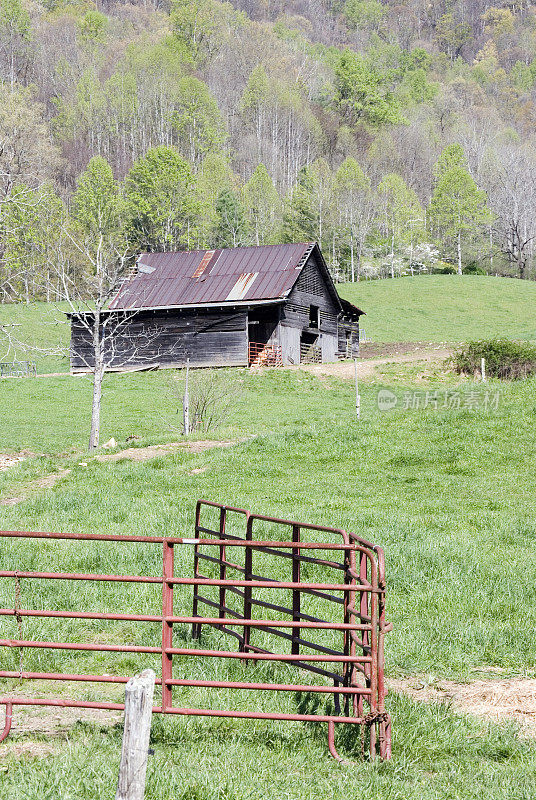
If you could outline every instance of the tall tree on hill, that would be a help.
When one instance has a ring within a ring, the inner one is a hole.
[[[146,154],[135,162],[128,174],[125,181],[126,216],[131,242],[141,249],[164,251],[171,251],[185,248],[189,249],[196,240],[199,223],[200,205],[194,176],[188,162],[172,147],[159,146],[148,150]]]
[[[273,244],[278,240],[280,223],[281,202],[279,196],[264,164],[259,164],[249,180],[244,187],[244,203],[254,237],[256,245]]]
[[[305,167],[300,170],[296,185],[286,198],[283,220],[282,238],[284,242],[303,241],[316,241],[319,237],[319,220],[318,209],[315,203],[315,177],[310,167]]]
[[[452,146],[444,151],[436,165],[435,172],[437,177],[429,208],[429,221],[441,235],[455,241],[457,257],[457,273],[462,275],[462,245],[463,235],[475,235],[491,222],[491,213],[488,207],[486,193],[478,188],[465,165],[463,151],[459,146]]]
[[[335,103],[344,115],[352,122],[364,121],[376,125],[387,123],[396,123],[402,121],[398,102],[392,91],[386,78],[371,64],[362,56],[347,48],[341,55],[335,70]]]
[[[374,213],[374,203],[369,180],[358,163],[354,158],[348,157],[340,166],[335,175],[335,201],[338,217],[339,238],[342,245],[348,248],[350,257],[350,275],[352,282],[359,278],[361,256],[364,243],[373,221]]]
[[[9,83],[12,92],[15,87],[15,83],[22,80],[25,76],[28,68],[30,57],[30,44],[32,36],[30,17],[20,0],[0,0],[0,52],[2,53],[3,71]]]
[[[248,229],[245,211],[239,199],[231,189],[223,189],[220,193],[216,202],[215,210],[216,212],[216,222],[213,232],[213,239],[215,246],[224,248],[229,247],[237,247],[246,243]]]
[[[382,209],[383,228],[389,244],[391,277],[395,277],[395,252],[402,246],[413,243],[422,238],[424,231],[424,212],[415,193],[412,189],[408,187],[401,176],[391,173],[383,178],[378,187],[378,192]]]
[[[222,116],[214,98],[210,93],[206,84],[194,77],[190,76],[180,79],[178,86],[178,93],[172,118],[172,125],[178,136],[178,148],[187,155],[191,163],[196,164],[209,152],[219,150],[225,142],[226,134]]]

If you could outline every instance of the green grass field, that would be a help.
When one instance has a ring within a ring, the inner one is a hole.
[[[536,468],[536,379],[486,387],[493,402],[485,409],[483,386],[456,377],[441,365],[390,365],[362,384],[362,421],[354,420],[354,389],[350,382],[289,369],[253,374],[246,370],[218,371],[218,379],[240,389],[228,420],[208,437],[236,441],[234,447],[194,453],[184,450],[145,462],[100,463],[86,455],[91,387],[85,378],[64,376],[0,381],[0,453],[29,450],[37,455],[0,474],[0,498],[23,498],[16,506],[0,505],[0,527],[6,530],[61,530],[87,532],[191,535],[195,500],[203,497],[275,515],[351,529],[386,548],[388,617],[394,624],[385,646],[389,677],[419,676],[426,685],[448,677],[459,681],[536,675],[536,504],[533,478]],[[446,704],[425,704],[391,693],[387,703],[393,718],[393,760],[386,764],[359,761],[360,737],[342,731],[337,742],[354,764],[340,767],[328,755],[325,728],[301,724],[218,719],[154,718],[146,800],[262,800],[267,794],[287,800],[346,799],[349,795],[371,800],[530,800],[536,796],[536,745],[515,727],[456,713]],[[0,795],[18,800],[107,800],[115,795],[122,727],[85,721],[53,735],[22,730],[0,746]],[[114,436],[120,449],[133,434],[137,445],[177,440],[177,403],[172,397],[173,371],[105,376],[101,441]],[[45,541],[40,545],[2,543],[2,568],[161,573],[160,551],[149,546],[73,545]],[[159,613],[157,593],[149,586],[135,592],[130,585],[23,582],[21,606]],[[23,636],[37,639],[158,644],[159,630],[150,624],[23,620]],[[152,663],[152,657],[28,650],[24,654],[24,670],[130,674]],[[184,706],[296,711],[302,701],[293,695],[177,689],[173,701]],[[176,675],[238,680],[245,676],[287,682],[295,680],[291,667],[268,668],[176,658]],[[47,692],[85,698],[121,699],[122,687],[38,684],[21,688],[32,695]],[[50,336],[36,309],[9,309],[36,339]],[[395,391],[400,401],[393,412],[379,412],[376,397],[382,387]],[[0,607],[14,607],[14,581],[1,579]],[[19,650],[1,648],[1,669],[19,669]],[[0,616],[0,639],[19,636],[15,619]],[[39,488],[35,482],[61,468],[71,470],[51,488]],[[191,553],[185,547],[177,551],[177,572],[191,573]],[[207,631],[202,641],[208,646],[230,647],[220,633]],[[191,599],[185,588],[175,611],[189,611]],[[175,641],[190,643],[188,628],[176,626]],[[367,289],[402,284],[403,280],[356,286]],[[1,690],[22,691],[18,681],[4,681]],[[431,408],[414,407],[425,400],[427,391]]]
[[[238,370],[229,373],[243,388],[231,417],[216,438],[246,439],[234,447],[195,454],[184,451],[143,463],[99,463],[84,456],[90,386],[79,377],[3,381],[2,440],[43,454],[0,474],[1,497],[28,494],[18,506],[0,508],[0,527],[8,529],[190,534],[196,497],[205,497],[272,514],[347,527],[386,547],[389,609],[394,628],[387,638],[387,669],[390,676],[420,675],[429,684],[443,676],[468,681],[494,667],[502,677],[534,674],[536,659],[536,591],[534,587],[536,512],[532,478],[536,465],[536,381],[488,388],[502,393],[496,410],[463,408],[481,387],[438,370],[418,375],[414,364],[405,372],[388,366],[381,377],[363,386],[363,420],[353,420],[353,386],[335,378],[321,379],[296,371],[273,371],[260,375]],[[367,800],[450,800],[460,798],[532,800],[536,791],[536,747],[517,735],[515,728],[454,714],[446,705],[427,705],[394,695],[388,700],[394,727],[394,757],[389,764],[336,765],[327,754],[325,731],[300,724],[191,719],[155,720],[147,797],[169,800],[259,800],[268,793],[297,800],[329,796],[338,800],[358,791]],[[0,747],[1,794],[15,798],[113,798],[120,748],[121,726],[104,727],[86,722],[53,739],[24,732]],[[138,443],[173,440],[165,425],[173,411],[165,394],[170,375],[160,373],[107,376],[103,405],[103,439],[113,435],[120,442],[133,433],[142,436]],[[89,571],[160,570],[160,553],[142,548],[58,545],[49,541],[41,547],[4,547],[4,564]],[[153,610],[157,601],[153,594],[107,584],[90,590],[79,585],[39,586],[23,583],[22,603],[60,608]],[[87,641],[148,643],[158,631],[122,623],[25,622],[25,636]],[[151,662],[136,656],[27,651],[24,656],[24,669],[131,674]],[[460,391],[461,409],[377,411],[376,394],[382,386],[392,387],[403,397],[404,391]],[[179,689],[174,702],[195,706],[296,710],[296,697],[244,696]],[[74,691],[77,697],[121,698],[121,688],[53,687],[53,692]],[[51,489],[30,489],[30,482],[62,465],[73,470]],[[204,663],[202,675],[238,680],[244,668]],[[360,740],[342,735],[340,749],[355,759]],[[292,672],[255,669],[255,676],[292,680]],[[2,581],[1,606],[13,605],[13,582]],[[31,742],[50,745],[46,758],[24,754]],[[200,674],[188,659],[176,660],[177,675]],[[4,668],[18,669],[18,650],[2,652]],[[18,636],[14,620],[1,622],[2,638]],[[190,573],[189,556],[180,554],[178,568]],[[230,646],[208,632],[207,645]],[[176,639],[188,641],[188,632],[177,626]],[[19,690],[13,680],[4,687]]]
[[[404,341],[458,342],[473,339],[491,338],[495,336],[527,340],[536,340],[536,283],[509,278],[482,276],[437,275],[433,276],[419,276],[390,280],[363,281],[356,284],[342,284],[337,287],[342,296],[359,306],[367,315],[361,319],[362,327],[373,341],[385,342]]]

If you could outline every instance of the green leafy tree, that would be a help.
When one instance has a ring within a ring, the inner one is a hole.
[[[444,148],[433,168],[433,173],[436,180],[440,179],[445,173],[454,168],[459,167],[467,170],[467,162],[463,148],[459,143],[453,143]]]
[[[315,202],[315,176],[310,167],[303,167],[299,172],[296,185],[287,196],[284,210],[282,236],[284,242],[297,242],[314,241],[319,238],[319,219],[318,208]]]
[[[386,78],[363,57],[346,48],[341,55],[335,70],[335,102],[339,109],[350,119],[355,122],[362,120],[377,125],[402,121],[398,102],[393,93]]]
[[[454,13],[449,11],[441,16],[437,23],[435,31],[437,40],[440,46],[445,49],[452,61],[460,54],[463,47],[471,41],[473,37],[471,26],[467,23],[459,20]]]
[[[148,150],[146,155],[136,161],[130,170],[125,181],[126,214],[131,241],[138,247],[158,251],[171,251],[185,247],[190,248],[191,244],[196,238],[199,221],[200,205],[194,176],[190,164],[172,147],[159,146]]]
[[[256,245],[272,244],[276,243],[280,235],[281,202],[272,180],[264,164],[259,164],[244,187],[244,203],[250,226],[255,238]]]
[[[344,14],[349,23],[349,27],[358,29],[361,28],[376,30],[388,13],[388,8],[377,0],[348,0],[344,5]]]
[[[217,219],[213,231],[213,241],[215,246],[220,247],[237,247],[246,243],[248,231],[247,221],[245,211],[238,197],[231,189],[228,188],[221,191],[216,202],[215,210]]]
[[[221,152],[211,152],[204,157],[197,175],[197,188],[201,206],[201,217],[198,232],[198,242],[197,246],[201,248],[211,246],[213,231],[217,224],[216,202],[222,190],[235,186],[236,178],[231,169],[228,158]]]
[[[383,228],[389,245],[390,267],[391,277],[395,277],[395,253],[405,246],[415,244],[424,238],[424,211],[414,191],[408,186],[400,175],[391,172],[383,178],[378,187],[378,192],[382,205]]]
[[[429,208],[429,221],[441,235],[456,242],[457,262],[457,273],[462,275],[462,241],[465,236],[478,234],[491,220],[491,213],[488,207],[486,193],[480,190],[466,168],[463,150],[459,145],[451,145],[442,154],[436,165],[435,172],[437,178]]]
[[[102,235],[110,235],[119,230],[120,218],[120,200],[119,187],[114,179],[111,167],[104,157],[96,156],[91,159],[86,170],[78,179],[77,188],[73,198],[74,216],[87,232],[94,235],[96,239]]]
[[[0,238],[2,242],[3,252],[0,261],[0,283],[4,291],[8,288],[7,296],[12,300],[24,299],[26,303],[36,299],[50,301],[58,298],[55,289],[56,281],[51,278],[52,267],[56,264],[56,243],[61,236],[61,229],[68,216],[64,203],[58,196],[51,184],[46,183],[35,189],[19,182],[13,189],[9,203],[4,208]]]
[[[89,50],[95,55],[105,44],[109,25],[109,21],[107,17],[95,9],[90,9],[78,20],[78,38],[81,44]]]
[[[178,94],[172,118],[172,125],[178,136],[178,144],[181,152],[187,153],[192,163],[198,163],[207,152],[220,149],[225,142],[226,136],[223,119],[216,102],[205,83],[191,76],[180,79],[178,86]]]

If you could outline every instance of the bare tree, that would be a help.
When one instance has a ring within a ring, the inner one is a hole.
[[[495,239],[505,257],[521,279],[528,277],[528,271],[532,258],[533,242],[536,237],[536,154],[526,145],[507,145],[490,153],[485,171],[488,195],[496,220],[494,225]]]
[[[89,268],[81,277],[65,267],[61,258],[50,268],[55,268],[60,285],[61,297],[68,309],[67,315],[72,327],[80,335],[71,337],[69,352],[72,365],[75,361],[79,369],[87,371],[92,377],[93,386],[89,451],[94,450],[99,444],[102,392],[102,386],[105,373],[111,370],[122,370],[134,367],[146,368],[152,365],[157,366],[161,353],[157,344],[161,332],[158,324],[148,324],[140,318],[141,308],[127,309],[115,309],[110,307],[110,302],[123,283],[133,271],[133,257],[126,247],[120,250],[117,244],[101,235],[96,245],[66,228],[66,245],[70,244]],[[166,355],[181,351],[179,342],[166,349]],[[143,298],[139,298],[141,306]]]

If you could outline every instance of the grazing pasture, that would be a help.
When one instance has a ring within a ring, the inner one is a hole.
[[[148,460],[89,458],[85,452],[91,386],[82,378],[61,377],[1,381],[2,404],[0,413],[3,453],[29,450],[35,454],[0,472],[0,527],[4,529],[191,535],[195,500],[204,497],[269,514],[351,529],[386,548],[389,617],[394,630],[386,636],[387,673],[398,689],[387,698],[393,721],[393,760],[388,763],[361,763],[358,732],[340,731],[337,747],[355,763],[340,767],[328,756],[325,725],[220,719],[154,719],[147,789],[147,800],[260,800],[268,795],[295,800],[358,797],[371,800],[530,800],[536,795],[536,741],[516,724],[465,713],[462,707],[418,700],[420,686],[427,697],[447,678],[458,682],[536,677],[535,501],[532,481],[536,466],[536,380],[486,385],[498,402],[487,410],[473,400],[484,388],[435,364],[383,365],[362,384],[362,421],[354,420],[353,382],[297,370],[235,371],[228,373],[241,387],[228,421],[207,438],[234,443],[232,447],[180,448]],[[23,799],[104,800],[114,796],[122,728],[118,717],[92,715],[76,723],[72,712],[15,712],[15,732],[0,748],[1,796]],[[170,372],[106,376],[102,442],[113,436],[119,445],[109,453],[178,440],[169,424],[178,417],[169,396]],[[160,548],[46,542],[39,549],[27,543],[2,545],[4,568],[161,573]],[[21,606],[157,612],[158,596],[150,586],[138,591],[127,585],[38,584],[22,581]],[[159,626],[117,622],[22,620],[24,637],[99,643],[153,643]],[[135,655],[25,650],[23,669],[130,674],[154,662]],[[176,688],[175,703],[187,706],[294,711],[308,707],[309,697]],[[176,675],[239,681],[246,671],[269,681],[295,681],[292,668],[217,663],[212,658],[197,664],[187,658],[176,659]],[[54,685],[51,692],[84,698],[121,699],[121,686]],[[458,391],[460,407],[407,407],[403,397]],[[393,412],[378,411],[378,390],[392,389],[401,400]],[[1,690],[39,694],[51,688],[4,680]],[[14,608],[14,581],[0,580],[0,606]],[[1,649],[2,669],[19,670],[19,649]],[[203,644],[228,648],[231,644],[220,632],[205,630]],[[14,618],[0,618],[1,639],[19,636]],[[191,550],[177,549],[177,569],[191,575]],[[188,627],[176,626],[175,641],[192,646]],[[185,602],[177,611],[189,609],[189,588],[179,593]],[[410,682],[416,688],[409,697],[400,689]]]
[[[536,337],[536,283],[509,278],[486,276],[422,275],[400,279],[367,281],[337,285],[340,295],[362,308],[367,314],[361,318],[361,327],[373,341],[387,342],[408,341],[457,342],[472,339],[499,337],[535,341]]]
[[[2,498],[22,496],[19,504],[0,507],[3,529],[188,534],[192,527],[194,500],[201,496],[313,522],[344,525],[385,546],[387,556],[388,610],[395,629],[387,638],[387,667],[390,677],[418,676],[427,686],[441,679],[532,675],[536,657],[534,575],[535,506],[531,488],[536,446],[534,380],[502,387],[500,406],[494,411],[443,410],[376,411],[375,399],[381,380],[363,386],[363,421],[352,420],[352,386],[330,376],[329,382],[298,371],[274,371],[258,375],[236,372],[245,389],[226,428],[217,432],[223,439],[246,439],[232,447],[195,453],[185,449],[144,462],[101,462],[84,456],[86,396],[70,389],[81,379],[59,378],[9,382],[10,401],[3,410],[17,405],[20,424],[17,440],[40,454],[1,473]],[[444,705],[429,705],[395,694],[388,700],[394,723],[394,758],[390,764],[337,767],[327,755],[325,731],[299,724],[214,720],[155,720],[147,798],[259,798],[271,790],[290,798],[316,798],[319,792],[341,799],[357,780],[365,798],[529,798],[536,788],[534,744],[516,736],[515,728],[456,714]],[[49,785],[61,798],[109,798],[116,773],[120,746],[120,725],[84,721],[51,738],[21,730],[3,747],[1,780],[12,797],[46,798]],[[143,436],[137,444],[166,439],[158,405],[164,374],[108,376],[104,437],[114,435],[118,442],[136,430]],[[49,542],[40,552],[27,546],[9,548],[6,558],[11,562],[87,571],[160,570],[159,556],[138,548],[76,547]],[[150,590],[135,594],[130,587],[100,586],[89,592],[80,585],[26,586],[23,581],[23,602],[63,608],[154,609]],[[128,674],[151,663],[133,656],[25,651],[24,668]],[[124,643],[150,641],[151,630],[121,623],[51,623],[24,620],[26,635]],[[180,703],[197,706],[235,702],[242,708],[296,709],[300,699],[293,696],[235,698],[215,691],[210,698],[197,689],[180,691]],[[199,667],[185,659],[180,674],[239,680],[243,666],[206,663]],[[46,424],[25,395],[27,386],[41,387],[43,404],[50,396]],[[50,488],[36,488],[35,481],[59,468],[72,470]],[[341,734],[340,749],[355,757],[361,744]],[[2,605],[13,605],[13,581],[2,581]],[[1,653],[7,668],[18,669],[18,650]],[[97,697],[120,698],[121,688],[96,688]],[[415,364],[405,386],[398,367],[398,389],[415,387]],[[443,387],[455,379],[430,376],[425,385]],[[17,636],[14,620],[1,622],[7,638]],[[214,631],[205,633],[207,643],[226,646]],[[78,697],[89,697],[93,690],[82,685],[73,688]],[[287,667],[265,677],[291,679]],[[59,434],[72,419],[70,440]],[[138,417],[124,411],[135,405]],[[464,393],[476,387],[464,382]]]

